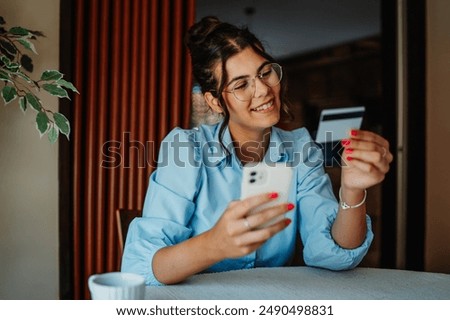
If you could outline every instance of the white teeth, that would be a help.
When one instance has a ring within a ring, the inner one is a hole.
[[[272,106],[272,102],[268,102],[270,103],[265,104],[254,109],[252,110],[257,111],[262,111],[267,109],[271,107]]]

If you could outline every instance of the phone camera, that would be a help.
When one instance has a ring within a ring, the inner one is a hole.
[[[250,183],[254,183],[257,181],[254,179],[250,179],[249,181]]]

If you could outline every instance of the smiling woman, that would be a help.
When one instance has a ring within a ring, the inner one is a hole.
[[[228,59],[226,64],[225,73],[222,74],[220,68],[215,68],[215,75],[218,79],[225,78],[225,84],[221,94],[216,91],[205,92],[205,98],[210,107],[217,113],[226,113],[225,119],[228,119],[228,125],[235,141],[239,142],[248,141],[253,141],[258,142],[263,140],[263,136],[268,133],[268,129],[279,122],[281,105],[280,96],[280,83],[281,79],[274,70],[272,73],[272,65],[268,61],[258,54],[251,48],[246,48]],[[259,159],[248,159],[251,161],[261,161],[265,149],[260,149],[261,153]],[[262,71],[273,75],[267,79],[264,80]],[[246,150],[240,148],[241,152]],[[217,98],[220,95],[222,99]],[[231,77],[231,81],[227,80]]]
[[[240,28],[213,17],[205,17],[190,28],[187,37],[195,79],[200,87],[208,106],[215,112],[223,115],[223,120],[214,125],[204,125],[192,130],[173,129],[163,142],[168,148],[160,150],[160,164],[164,158],[167,165],[158,167],[151,176],[143,211],[143,218],[135,219],[130,225],[122,262],[122,270],[143,275],[148,285],[175,284],[201,272],[213,272],[260,267],[290,266],[295,252],[296,236],[300,235],[304,246],[303,255],[306,264],[334,270],[350,269],[356,267],[367,252],[373,237],[370,220],[366,214],[365,197],[366,189],[382,181],[392,159],[388,142],[379,135],[366,131],[353,130],[344,147],[352,156],[343,161],[342,187],[340,206],[334,197],[330,181],[323,168],[323,156],[320,149],[314,148],[309,133],[303,128],[290,131],[281,130],[275,126],[290,113],[285,99],[286,84],[282,75],[282,67],[268,54],[260,41],[246,28]],[[240,189],[244,164],[256,162],[280,162],[293,168],[293,180],[286,202],[276,204],[280,189],[242,199]],[[215,161],[211,166],[209,150],[214,150],[218,141],[222,147],[221,152],[215,153]],[[278,216],[277,223],[265,224]],[[253,210],[264,205],[264,210]]]

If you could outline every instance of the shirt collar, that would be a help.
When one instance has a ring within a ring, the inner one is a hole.
[[[271,135],[270,140],[269,147],[264,158],[265,161],[270,162],[288,162],[288,151],[289,145],[286,145],[282,138],[280,134],[280,128],[272,127]]]
[[[290,147],[282,138],[280,133],[281,129],[272,126],[269,147],[264,157],[264,161],[269,162],[287,162],[289,159],[289,155],[288,157]],[[231,152],[231,156],[237,160],[237,156],[233,147],[233,143],[229,129],[228,125],[224,132],[222,141],[225,146]],[[219,141],[219,133],[222,122],[218,122],[214,135],[214,140],[218,142]],[[227,157],[227,153],[223,150],[218,158],[216,156],[216,160],[224,161]],[[240,161],[237,162],[240,163]]]

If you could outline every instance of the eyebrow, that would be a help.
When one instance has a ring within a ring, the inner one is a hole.
[[[248,78],[251,76],[249,75],[243,75],[235,77],[224,86],[227,87],[234,82],[243,79]],[[260,72],[266,65],[272,63],[269,61],[264,61],[258,68],[256,74],[259,74]]]

